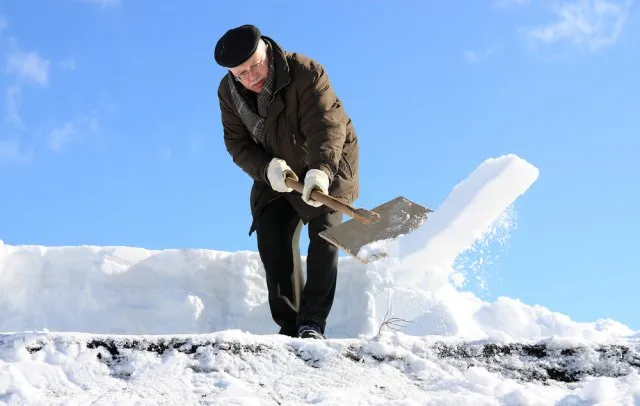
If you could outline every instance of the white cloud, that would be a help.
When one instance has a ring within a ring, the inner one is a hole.
[[[24,127],[24,124],[20,116],[19,112],[21,101],[21,86],[15,84],[8,87],[5,91],[5,121],[6,121],[20,128]]]
[[[27,81],[42,85],[46,85],[48,82],[50,61],[44,59],[35,52],[24,52],[20,50],[17,50],[12,52],[7,56],[6,65],[7,72],[14,74]]]
[[[530,0],[495,0],[491,3],[494,7],[503,8],[507,8],[515,6],[519,6],[528,5],[530,2]]]
[[[55,129],[49,134],[48,138],[48,142],[49,148],[56,152],[60,152],[70,143],[76,138],[78,134],[78,130],[75,124],[68,122],[63,126],[59,128]]]
[[[488,58],[495,54],[499,48],[496,46],[492,46],[480,51],[466,50],[463,52],[463,56],[466,62],[471,63],[476,63]]]
[[[615,43],[620,35],[629,13],[629,5],[606,0],[579,0],[571,3],[556,3],[552,9],[558,18],[554,23],[538,27],[528,31],[528,37],[538,43],[549,44],[566,41],[575,45],[584,46],[593,51]]]
[[[74,58],[68,58],[58,62],[58,66],[62,69],[72,70],[76,70],[76,63]]]
[[[469,50],[465,50],[463,53],[463,56],[466,61],[470,63],[474,63],[478,61],[480,59],[479,58],[478,54],[474,51]]]
[[[95,134],[99,132],[100,126],[100,121],[98,116],[96,112],[93,112],[91,115],[84,118],[83,121],[88,127],[88,131],[93,134]]]
[[[168,146],[164,145],[166,146],[161,146],[158,153],[159,159],[163,161],[168,161],[172,159],[174,154],[173,153],[172,149]]]
[[[194,154],[198,153],[203,149],[205,144],[205,140],[203,136],[199,135],[193,135],[188,138],[188,147],[190,152]]]
[[[62,126],[54,129],[49,134],[47,138],[47,143],[50,149],[55,152],[61,152],[66,149],[72,144],[88,140],[96,140],[100,130],[100,121],[97,112],[93,112],[79,119],[69,121]]]
[[[49,81],[49,74],[50,62],[44,59],[36,52],[26,52],[22,50],[17,46],[12,46],[12,50],[8,53],[4,59],[4,65],[5,73],[13,75],[17,77],[18,81],[6,88],[4,95],[5,104],[4,109],[5,121],[10,123],[24,130],[24,124],[20,116],[20,108],[22,96],[22,86],[25,84],[33,84],[42,86],[46,86]],[[15,45],[12,39],[10,43]]]
[[[120,0],[75,0],[79,2],[80,2],[97,4],[103,7],[116,6],[120,4]]]
[[[22,103],[23,89],[27,86],[48,86],[50,79],[50,70],[54,64],[34,51],[26,51],[21,48],[17,39],[9,37],[2,37],[1,44],[6,50],[0,56],[0,72],[10,76],[11,80],[0,96],[4,117],[4,122],[10,125],[11,131],[16,130],[24,131],[26,127],[20,113]],[[60,152],[66,149],[71,144],[83,139],[98,136],[100,124],[97,113],[93,112],[82,118],[70,120],[65,124],[52,130],[45,139],[49,149],[55,152]],[[33,157],[33,150],[23,148],[18,137],[11,139],[6,138],[7,131],[0,127],[3,134],[0,134],[0,163],[22,163],[31,161]],[[76,61],[72,58],[67,58],[54,63],[57,69],[76,70]],[[6,18],[0,14],[0,36],[8,25]],[[111,0],[98,2],[105,5],[118,3]]]
[[[25,150],[21,148],[17,138],[12,139],[0,139],[0,163],[28,163],[32,161],[33,157],[33,151],[29,150]]]
[[[2,35],[4,31],[8,28],[8,21],[4,15],[0,14],[0,36]]]

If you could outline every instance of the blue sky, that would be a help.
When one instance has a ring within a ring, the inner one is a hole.
[[[584,1],[520,0],[449,2],[296,2],[258,2],[166,1],[153,3],[137,1],[5,0],[0,6],[0,184],[0,239],[9,244],[77,245],[127,245],[154,248],[194,247],[227,250],[255,250],[255,236],[247,237],[249,180],[231,161],[223,145],[216,91],[223,71],[211,57],[216,39],[230,27],[252,22],[287,49],[310,55],[324,64],[357,129],[361,142],[362,196],[356,205],[370,208],[400,194],[434,208],[484,159],[513,152],[540,168],[540,178],[516,204],[518,224],[498,262],[490,267],[489,291],[481,296],[489,300],[504,295],[549,307],[582,322],[611,317],[640,330],[636,301],[640,278],[636,256],[638,233],[640,97],[640,22],[637,7],[618,0]]]

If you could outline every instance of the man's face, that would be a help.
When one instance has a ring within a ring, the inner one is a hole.
[[[231,73],[242,83],[244,87],[259,94],[263,88],[267,78],[269,62],[266,47],[263,41],[261,41],[257,49],[251,57],[241,65],[230,69]]]

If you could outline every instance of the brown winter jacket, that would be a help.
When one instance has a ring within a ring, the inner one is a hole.
[[[299,54],[283,51],[275,41],[263,36],[273,46],[275,63],[274,97],[265,121],[265,133],[266,147],[256,144],[235,109],[226,74],[221,80],[218,91],[225,145],[234,162],[254,180],[250,195],[250,206],[253,219],[249,234],[254,231],[261,212],[266,204],[276,198],[284,195],[291,203],[305,223],[318,214],[331,210],[325,206],[315,208],[305,203],[297,192],[283,193],[275,192],[268,183],[267,168],[272,157],[284,159],[303,183],[307,170],[314,168],[321,169],[328,173],[330,181],[329,194],[347,203],[351,203],[359,196],[359,151],[358,140],[351,121],[330,83],[326,71],[318,62]]]

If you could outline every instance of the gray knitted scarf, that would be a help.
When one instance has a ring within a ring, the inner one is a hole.
[[[235,83],[238,82],[232,74],[228,76],[229,83],[234,104],[243,122],[250,132],[257,143],[264,144],[264,125],[268,110],[272,100],[275,77],[275,67],[272,46],[266,41],[269,60],[269,68],[266,80],[262,90],[256,97],[257,105],[257,111],[254,111],[246,100],[236,87],[243,85]]]

